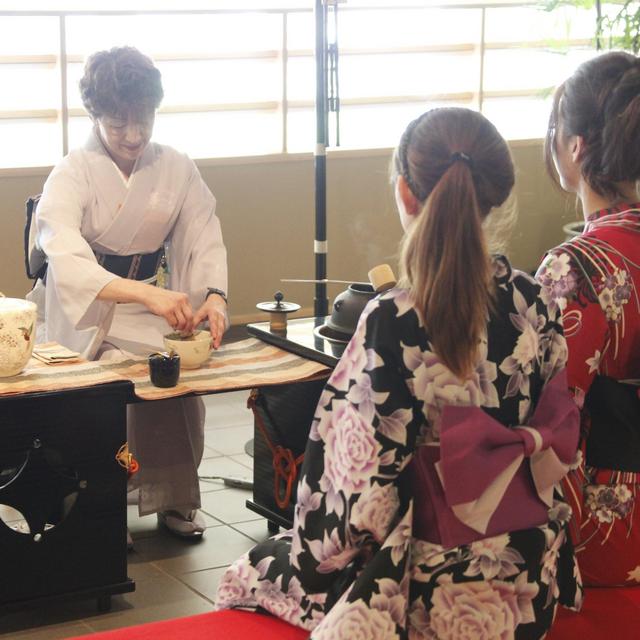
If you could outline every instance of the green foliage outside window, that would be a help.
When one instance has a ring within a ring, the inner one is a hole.
[[[543,3],[546,10],[551,11],[558,7],[567,5],[589,9],[596,8],[596,21],[594,33],[594,39],[597,48],[622,49],[638,54],[640,50],[640,2],[631,0],[606,1],[598,0],[545,0]]]

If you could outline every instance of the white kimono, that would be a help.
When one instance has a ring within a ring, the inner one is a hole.
[[[142,305],[98,301],[95,296],[116,276],[99,265],[94,253],[124,255],[153,253],[166,244],[170,289],[188,293],[194,311],[202,305],[208,286],[227,291],[227,262],[219,221],[215,213],[215,200],[191,159],[169,147],[150,142],[127,181],[108,154],[94,132],[83,148],[71,152],[55,167],[46,182],[36,215],[37,242],[49,259],[45,286],[40,280],[29,297],[38,304],[41,318],[38,341],[57,341],[90,359],[108,357],[119,350],[145,354],[163,347],[162,336],[171,330],[164,318],[153,315]],[[197,470],[203,451],[204,405],[198,397],[138,403],[128,406],[128,441],[142,468],[133,479],[140,488],[140,515],[168,509],[186,510],[200,507]]]

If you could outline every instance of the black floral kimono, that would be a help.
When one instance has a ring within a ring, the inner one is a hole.
[[[240,607],[265,610],[291,623],[310,630],[312,639],[390,640],[395,638],[459,640],[481,640],[542,638],[552,623],[557,603],[579,608],[581,596],[580,578],[566,530],[572,512],[562,500],[554,500],[545,522],[534,527],[483,537],[451,548],[415,537],[413,508],[424,492],[409,472],[413,455],[421,447],[439,444],[442,412],[446,406],[476,406],[506,427],[526,426],[548,381],[565,366],[566,346],[558,318],[539,298],[540,288],[528,275],[512,270],[505,258],[495,257],[496,309],[487,326],[486,338],[482,343],[475,374],[462,382],[437,358],[406,290],[395,288],[372,301],[363,313],[356,332],[322,393],[312,425],[299,483],[293,529],[259,544],[227,569],[216,594],[217,608]]]

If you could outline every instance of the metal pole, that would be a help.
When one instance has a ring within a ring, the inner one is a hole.
[[[486,11],[485,7],[481,7],[481,23],[480,46],[479,56],[480,60],[478,95],[478,110],[482,113],[483,109],[484,95],[484,71],[485,55],[486,39],[485,41],[486,33]]]
[[[62,143],[62,153],[65,157],[69,150],[68,119],[69,121],[68,104],[67,71],[67,49],[66,26],[66,18],[62,14],[59,19],[59,35],[60,41],[59,46],[60,68],[61,105]]]
[[[282,39],[281,46],[282,64],[281,68],[282,76],[282,91],[281,95],[282,107],[282,154],[287,153],[288,149],[288,129],[287,125],[288,113],[288,48],[287,44],[288,38],[288,15],[286,11],[282,12]]]
[[[327,276],[326,194],[326,148],[328,140],[327,95],[327,11],[326,0],[315,0],[315,50],[316,72],[316,143],[314,155],[315,185],[315,239],[314,243],[315,265],[315,280],[324,280]],[[328,308],[327,287],[325,282],[319,282],[315,284],[314,316],[324,316],[328,314]]]

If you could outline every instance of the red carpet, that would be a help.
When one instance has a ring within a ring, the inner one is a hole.
[[[306,631],[290,625],[274,617],[242,611],[224,610],[219,612],[215,612],[128,627],[116,630],[86,635],[73,639],[76,640],[228,640],[254,640],[306,640],[310,634]]]
[[[74,640],[201,640],[205,638],[212,640],[224,639],[241,640],[307,640],[309,633],[270,616],[234,610],[226,610],[141,625],[78,637]],[[591,588],[586,591],[584,608],[579,614],[559,607],[555,624],[545,640],[640,640],[640,587],[632,588]]]
[[[640,587],[634,588],[590,588],[586,590],[583,610],[579,613],[572,612],[559,607],[557,618],[546,640],[640,640]]]

